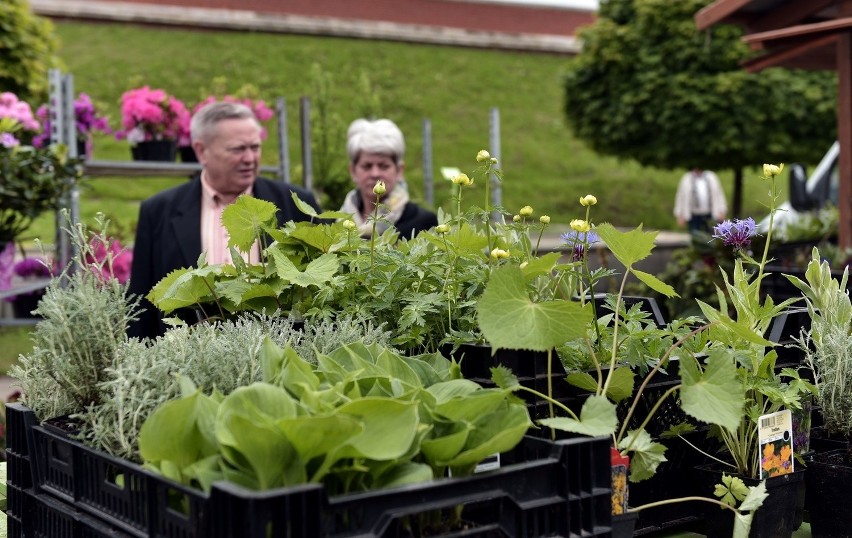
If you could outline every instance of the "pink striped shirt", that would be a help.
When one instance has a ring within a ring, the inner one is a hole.
[[[201,200],[201,215],[200,224],[202,251],[206,253],[206,260],[209,265],[228,264],[233,263],[228,246],[229,236],[225,228],[221,223],[222,212],[227,205],[224,201],[225,197],[211,186],[208,181],[205,173],[202,173],[201,178],[202,191]],[[249,253],[241,253],[244,260],[249,263],[258,263],[260,259],[258,241],[254,242]],[[251,186],[240,194],[251,196]]]

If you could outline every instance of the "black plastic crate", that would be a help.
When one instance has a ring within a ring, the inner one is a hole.
[[[43,494],[39,495],[32,490],[26,490],[22,492],[25,509],[22,519],[20,536],[27,538],[133,538],[133,535],[125,533],[86,514],[65,503]]]
[[[519,378],[533,378],[547,371],[548,353],[538,351],[501,349],[492,355],[492,348],[487,345],[472,345],[468,344],[460,346],[457,350],[452,351],[451,346],[446,346],[441,350],[445,356],[459,362],[462,375],[465,379],[480,380],[490,380],[491,376],[490,369],[495,366],[500,365],[507,367]],[[565,374],[566,372],[555,351],[551,356],[553,374]]]
[[[371,536],[392,538],[408,536],[407,522],[464,505],[462,516],[471,528],[432,536],[536,537],[541,536],[608,536],[610,531],[610,471],[608,438],[576,438],[554,442],[529,436],[514,450],[501,456],[501,468],[469,477],[437,480],[422,484],[328,498],[321,484],[257,492],[226,483],[216,483],[210,495],[173,483],[134,464],[102,453],[40,426],[30,426],[32,446],[25,447],[34,464],[30,497],[11,480],[10,489],[24,505],[20,518],[25,534],[35,524],[30,517],[48,518],[53,538],[75,538],[79,536],[128,536],[144,538],[223,538],[227,537],[264,538],[268,536],[294,538]],[[15,420],[35,421],[31,410],[19,405],[9,411]],[[176,510],[174,506],[190,507],[186,510]]]

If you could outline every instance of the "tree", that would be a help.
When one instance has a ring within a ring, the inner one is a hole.
[[[0,57],[0,90],[15,93],[20,99],[30,102],[39,102],[46,99],[48,84],[48,69],[58,65],[58,60],[55,54],[57,42],[53,34],[53,26],[51,22],[32,13],[27,0],[3,0],[0,4]]]
[[[692,17],[711,0],[602,0],[597,22],[579,33],[584,44],[581,52],[569,61],[565,84],[565,109],[568,123],[577,136],[598,152],[634,159],[643,165],[669,169],[732,169],[737,172],[733,208],[738,215],[741,207],[741,168],[769,162],[815,162],[836,136],[836,74],[774,68],[755,74],[746,72],[740,63],[751,55],[738,27],[721,25],[700,33]]]

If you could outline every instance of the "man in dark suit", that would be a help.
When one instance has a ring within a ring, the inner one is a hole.
[[[148,294],[154,285],[174,269],[194,266],[203,251],[209,264],[232,263],[227,245],[228,236],[221,224],[221,211],[244,193],[271,202],[278,208],[277,218],[280,226],[289,221],[309,220],[308,216],[299,211],[290,194],[295,192],[299,198],[319,211],[319,207],[313,195],[304,189],[258,177],[261,149],[261,127],[250,109],[242,104],[216,102],[206,106],[193,116],[191,124],[192,145],[202,166],[201,174],[187,183],[154,195],[141,203],[134,247],[129,293],[143,297]],[[129,327],[128,335],[138,337],[155,337],[164,333],[166,328],[159,312],[147,299],[143,299],[140,319]],[[247,261],[258,262],[260,248],[256,244],[244,257]]]

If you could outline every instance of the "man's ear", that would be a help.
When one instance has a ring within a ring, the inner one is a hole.
[[[195,153],[198,160],[202,165],[206,163],[205,147],[202,141],[192,141],[192,147]]]

